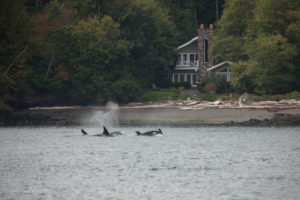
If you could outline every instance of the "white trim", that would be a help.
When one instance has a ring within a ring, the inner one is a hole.
[[[229,61],[226,61],[222,62],[207,69],[207,71],[210,71],[219,67],[225,64],[229,64],[233,63]]]
[[[230,82],[232,78],[232,73],[230,72],[216,72],[216,74],[221,76],[225,77],[227,82]]]
[[[176,72],[178,73],[173,73],[172,76],[172,83],[175,83],[175,77],[176,74],[177,76],[177,81],[176,83],[178,83],[182,82],[180,80],[180,75],[183,75],[184,80],[182,81],[185,82],[187,81],[187,75],[190,75],[191,79],[190,82],[192,86],[196,86],[198,82],[198,74],[196,73],[183,73],[185,72],[180,73]],[[195,84],[193,84],[193,75],[197,76],[196,77]]]
[[[198,36],[197,36],[193,38],[189,41],[188,42],[181,45],[176,48],[175,51],[176,51],[185,47],[197,40],[198,40]]]
[[[180,57],[179,61],[177,60],[176,62],[175,69],[185,69],[198,70],[199,65],[198,58],[197,59],[198,55],[197,53],[179,53],[178,56]],[[192,62],[190,58],[192,56],[190,55],[194,55],[194,59]],[[183,58],[185,54],[187,59],[184,62],[183,59]]]

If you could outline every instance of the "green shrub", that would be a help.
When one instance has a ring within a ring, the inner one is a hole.
[[[168,98],[167,93],[165,93],[158,91],[148,91],[142,95],[141,100],[144,101],[159,101],[164,100]]]
[[[200,92],[207,92],[205,91],[205,87],[208,83],[212,83],[215,84],[216,87],[215,92],[218,93],[223,93],[228,92],[229,88],[230,90],[230,85],[223,76],[217,75],[213,75],[211,76],[210,76],[204,80],[199,84],[198,83],[197,87]]]
[[[147,91],[142,95],[140,100],[144,102],[154,102],[159,101],[176,100],[184,100],[188,98],[192,98],[192,96],[190,95],[182,95],[180,94],[178,89],[174,89],[174,88],[172,89],[163,91],[153,90]]]
[[[218,96],[219,95],[213,94],[207,93],[209,94],[204,94],[200,96],[200,99],[204,101],[215,101],[219,99]]]
[[[300,100],[300,92],[296,91],[294,91],[288,94],[287,93],[287,97],[290,99],[293,99]]]
[[[112,83],[111,87],[112,91],[112,98],[118,102],[125,103],[132,101],[135,101],[139,95],[141,90],[140,86],[133,80],[129,78],[127,79],[124,78]]]
[[[172,87],[179,88],[181,87],[184,87],[186,89],[190,89],[191,87],[191,83],[189,82],[181,82],[177,83],[173,83],[169,85]]]
[[[293,91],[293,92],[285,94],[275,94],[271,95],[267,94],[251,94],[249,98],[249,100],[254,101],[279,101],[285,99],[293,99],[300,100],[300,92],[296,91]]]
[[[207,83],[204,88],[204,91],[207,93],[215,93],[216,89],[216,85],[213,83]]]

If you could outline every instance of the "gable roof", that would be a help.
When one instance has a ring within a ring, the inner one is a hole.
[[[222,62],[207,69],[207,71],[211,71],[212,70],[220,67],[226,64],[230,64],[229,65],[233,62],[227,61],[223,61],[225,62]]]
[[[181,45],[176,48],[175,51],[176,51],[185,47],[197,40],[198,40],[198,36],[197,36],[193,38],[189,41],[188,42]]]

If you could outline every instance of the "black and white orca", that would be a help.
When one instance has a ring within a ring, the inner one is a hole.
[[[114,131],[109,133],[106,127],[104,125],[103,127],[104,129],[103,134],[108,135],[106,136],[110,135],[113,136],[122,135],[124,134],[120,131]]]
[[[138,137],[139,136],[162,136],[163,134],[160,128],[157,130],[149,131],[141,133],[140,131],[136,131]]]
[[[122,132],[118,131],[116,131],[109,133],[106,127],[104,125],[103,128],[103,132],[98,134],[93,135],[93,136],[104,137],[113,137],[117,135],[122,135]],[[82,134],[84,135],[88,135],[88,133],[83,129],[81,129]]]

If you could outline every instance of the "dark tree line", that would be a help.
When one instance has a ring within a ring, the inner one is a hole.
[[[234,62],[233,66],[234,78],[231,84],[236,88],[243,91],[262,93],[285,93],[294,90],[300,90],[300,67],[299,63],[300,47],[300,1],[296,0],[255,0],[251,1],[245,0],[228,0],[225,5],[224,12],[221,19],[218,24],[217,32],[214,44],[214,50],[218,59],[225,60],[229,60]]]
[[[219,6],[218,12],[221,13],[224,1],[196,0],[46,0],[1,0],[0,17],[0,107],[5,108],[9,105],[13,107],[22,107],[32,105],[42,105],[104,102],[108,100],[123,102],[138,100],[139,94],[154,84],[158,86],[165,85],[168,81],[168,73],[173,66],[173,51],[176,46],[196,35],[200,23],[209,24],[216,21],[216,1]]]

